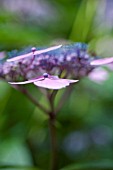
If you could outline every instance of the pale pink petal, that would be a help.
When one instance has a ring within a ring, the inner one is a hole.
[[[7,62],[15,61],[28,57],[35,55],[36,55],[48,52],[54,50],[55,50],[61,47],[63,45],[59,45],[57,46],[49,47],[49,48],[41,50],[39,50],[32,52],[22,55],[14,57],[15,58],[7,59]]]
[[[109,63],[111,64],[107,64],[106,67],[111,70],[113,71],[113,63]]]
[[[10,59],[7,59],[7,62],[15,61],[28,57],[32,56],[33,54],[31,51],[30,53],[18,56],[14,57]]]
[[[50,89],[57,89],[55,90],[63,88],[67,86],[69,86],[70,83],[74,83],[78,81],[79,80],[75,80],[63,79],[54,79],[46,78],[42,81],[36,81],[33,83],[37,86]]]
[[[35,78],[27,81],[21,82],[7,82],[10,84],[15,84],[20,85],[25,84],[34,83],[36,81],[40,80],[40,81],[45,79],[42,77],[39,78]]]
[[[99,84],[101,84],[106,80],[108,79],[109,75],[107,71],[105,69],[101,68],[97,68],[95,69],[88,75],[89,79]]]
[[[37,51],[34,52],[35,56],[36,55],[48,52],[54,50],[58,49],[58,48],[62,47],[62,45],[58,45],[58,46],[49,47],[49,48]]]
[[[113,62],[113,57],[109,58],[98,59],[93,61],[90,63],[90,64],[95,66],[108,64]]]
[[[27,81],[21,82],[8,82],[11,84],[15,84],[19,85],[24,84],[33,83],[37,86],[50,89],[60,89],[70,85],[70,83],[74,83],[79,81],[78,80],[64,79],[62,79],[57,76],[52,76],[46,73],[48,76],[48,78],[45,78],[43,73],[43,76],[37,77]]]

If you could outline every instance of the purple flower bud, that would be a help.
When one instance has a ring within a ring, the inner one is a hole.
[[[68,75],[73,78],[76,79],[86,76],[96,67],[92,65],[94,58],[89,52],[88,54],[87,46],[86,44],[78,43],[76,43],[76,44],[60,46],[56,46],[43,49],[44,48],[37,48],[33,47],[32,49],[27,48],[22,52],[17,53],[16,51],[10,53],[10,57],[11,58],[6,61],[13,61],[11,62],[4,62],[2,65],[2,72],[1,70],[2,77],[8,81],[17,81],[21,79],[22,80],[28,80],[41,75],[45,72],[46,72],[51,75],[59,74],[60,73],[64,71],[66,74],[68,79]],[[13,57],[12,59],[11,57],[12,55]]]
[[[34,53],[36,51],[36,47],[32,47],[31,51]]]

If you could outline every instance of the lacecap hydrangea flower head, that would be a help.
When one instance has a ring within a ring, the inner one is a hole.
[[[113,58],[112,57],[110,58],[100,59],[97,57],[88,52],[88,47],[86,44],[82,43],[73,43],[75,44],[64,45],[60,45],[47,48],[29,48],[25,49],[21,52],[13,51],[9,53],[8,54],[8,59],[1,64],[0,69],[0,76],[12,84],[22,84],[33,83],[38,86],[41,87],[52,89],[59,89],[67,86],[71,83],[75,83],[76,82],[83,77],[89,75],[96,67],[104,64],[108,64],[112,62],[113,62]],[[62,77],[57,77],[60,76]]]

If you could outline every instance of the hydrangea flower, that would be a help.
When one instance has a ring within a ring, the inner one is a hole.
[[[62,79],[57,76],[52,76],[46,73],[44,73],[43,76],[38,77],[27,81],[21,82],[8,82],[11,84],[24,84],[33,83],[37,86],[50,89],[57,89],[55,90],[63,88],[67,86],[69,86],[70,83],[74,83],[78,81],[78,80],[63,79]]]
[[[82,78],[82,77],[90,75],[90,74],[94,72],[92,71],[99,66],[113,62],[113,58],[111,57],[112,58],[97,59],[98,57],[94,55],[90,52],[88,51],[88,47],[86,44],[82,43],[76,43],[67,45],[60,46],[62,45],[46,48],[27,48],[20,52],[14,51],[7,53],[8,57],[7,62],[4,61],[0,66],[0,77],[1,77],[7,81],[13,82],[17,82],[21,81],[23,82],[28,80],[29,81],[33,79],[35,77],[39,78],[44,73],[48,73],[48,75],[59,75],[63,72],[64,77],[68,79],[69,78],[77,80]]]
[[[36,51],[31,50],[30,48],[24,49],[24,51],[18,53],[17,51],[13,51],[9,53],[8,52],[8,57],[7,61],[13,61],[11,62],[4,62],[2,66],[2,72],[1,74],[4,79],[8,81],[15,81],[32,79],[33,77],[37,77],[41,75],[46,72],[51,75],[59,75],[62,73],[60,72],[65,72],[66,76],[66,78],[70,77],[73,79],[79,79],[84,76],[88,75],[89,71],[90,73],[94,67],[90,65],[90,62],[93,58],[88,52],[86,44],[78,43],[75,44],[59,46],[56,47],[58,48],[51,51],[50,51],[52,47],[48,48],[48,52],[42,51],[45,49],[41,48],[36,48]],[[40,51],[41,49],[41,54],[39,53]]]

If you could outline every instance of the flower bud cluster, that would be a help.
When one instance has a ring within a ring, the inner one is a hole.
[[[88,51],[87,45],[83,43],[75,43],[71,45],[64,45],[60,48],[52,51],[46,52],[42,54],[37,55],[28,57],[17,61],[7,62],[6,61],[1,64],[0,65],[0,77],[6,79],[4,80],[12,81],[16,81],[29,79],[34,77],[39,76],[46,72],[52,75],[59,75],[63,70],[66,74],[66,75],[71,77],[72,78],[77,79],[82,77],[88,75],[89,71],[90,73],[94,67],[90,65],[90,62],[95,58],[89,54]],[[21,52],[13,51],[9,53],[8,54],[8,58],[16,57],[16,56],[24,54],[31,52],[31,48],[28,48]],[[36,50],[40,50],[44,48],[36,48]]]

